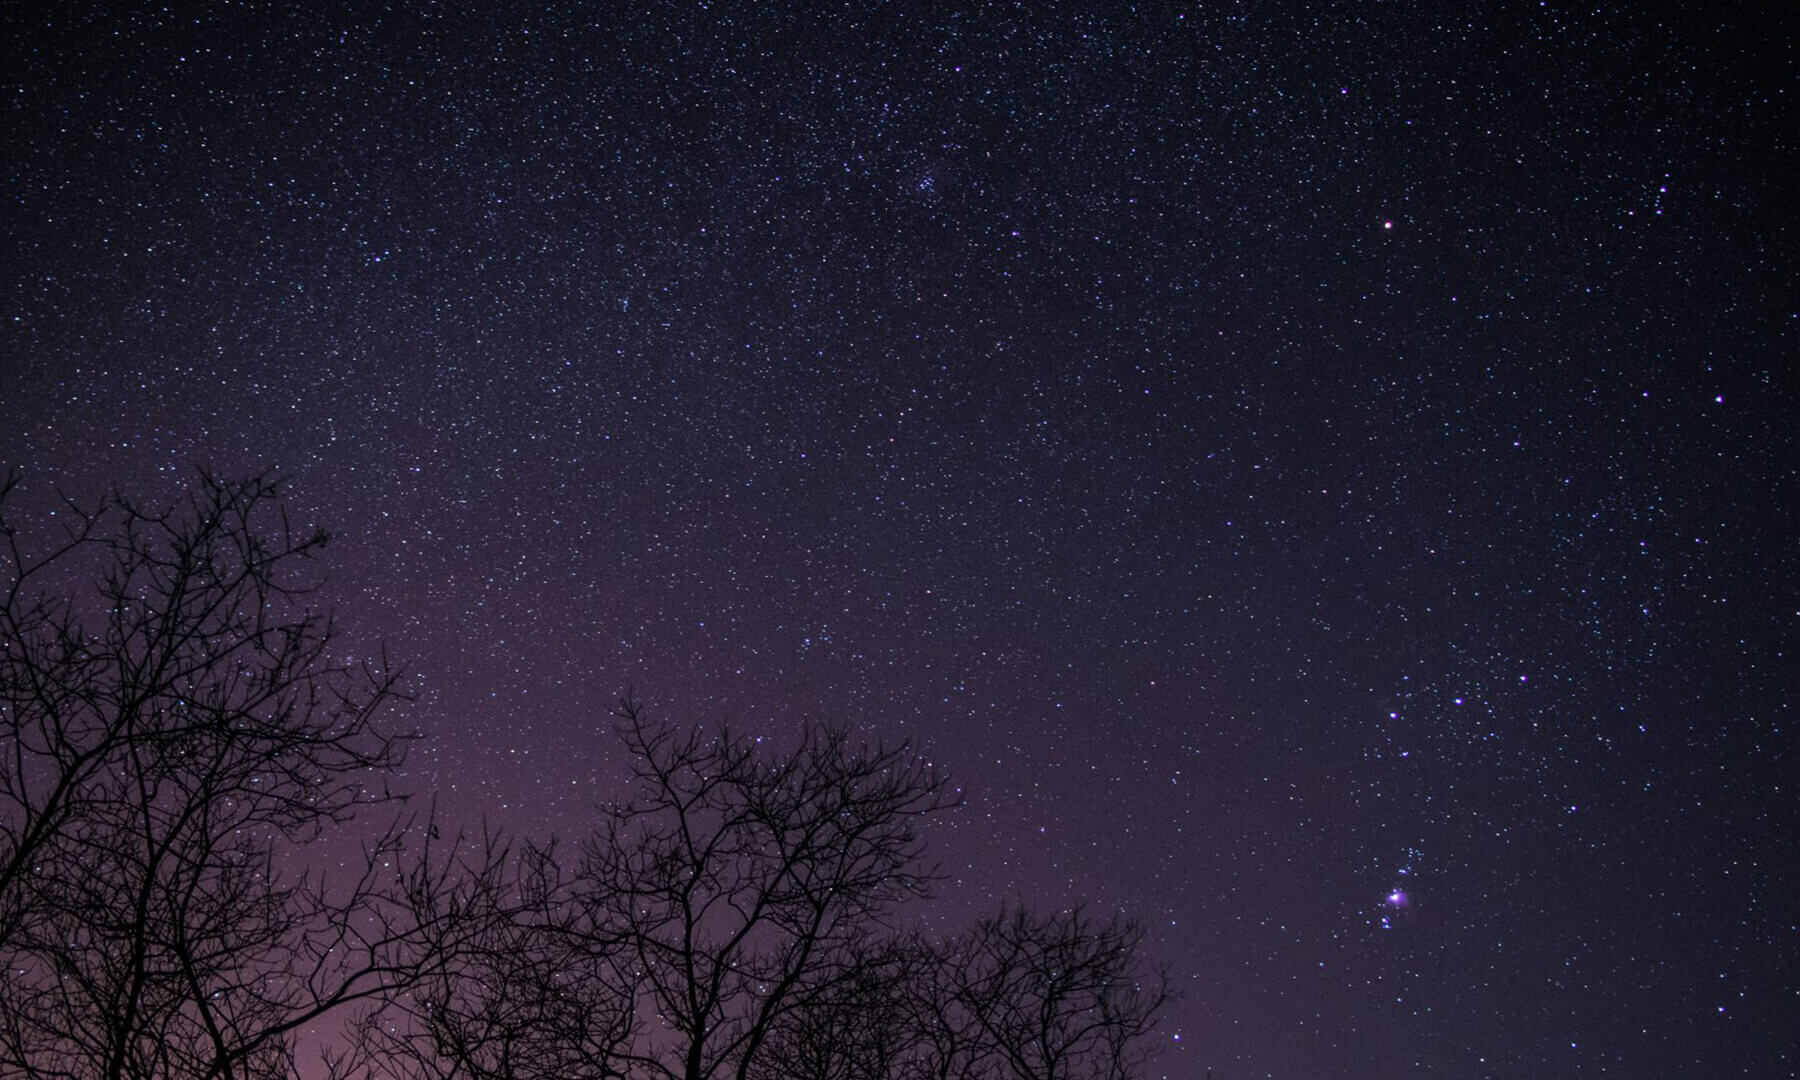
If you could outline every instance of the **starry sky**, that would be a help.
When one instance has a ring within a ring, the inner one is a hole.
[[[956,921],[1013,898],[1135,912],[1179,991],[1153,1075],[1174,1078],[1727,1076],[1792,1076],[1800,1053],[1800,884],[1793,701],[1798,648],[1794,42],[1757,4],[1167,3],[99,4],[6,4],[0,298],[0,466],[22,470],[30,499],[106,485],[168,499],[202,466],[290,474],[296,515],[332,528],[331,587],[350,649],[407,657],[420,697],[405,719],[426,732],[402,779],[453,816],[525,833],[576,832],[619,773],[604,709],[629,688],[662,716],[781,735],[814,718],[921,745],[967,788],[968,806],[932,827],[945,878],[930,917]]]

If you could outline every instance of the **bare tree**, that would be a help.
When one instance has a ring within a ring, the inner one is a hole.
[[[1133,923],[1014,910],[940,945],[894,926],[898,907],[927,890],[920,819],[959,801],[942,775],[909,748],[855,745],[843,729],[810,725],[785,753],[730,732],[676,731],[626,700],[615,714],[633,785],[571,859],[549,844],[460,843],[434,855],[436,829],[397,825],[367,843],[344,881],[282,871],[312,840],[391,796],[380,779],[400,762],[406,740],[376,727],[377,713],[401,694],[391,665],[342,659],[331,618],[311,607],[306,569],[326,538],[291,527],[276,482],[202,479],[185,504],[153,512],[115,495],[89,508],[65,501],[62,532],[34,558],[11,517],[16,482],[0,483],[0,963],[0,1074],[35,1078],[271,1080],[294,1075],[294,1035],[337,1009],[364,1006],[356,1043],[334,1063],[335,1076],[441,1080],[1129,1080],[1166,992],[1136,961],[1142,933]]]
[[[942,777],[907,749],[855,747],[841,730],[810,726],[794,750],[783,754],[730,732],[675,731],[627,701],[617,715],[637,787],[628,799],[604,809],[604,822],[565,868],[553,847],[523,849],[506,870],[466,874],[464,891],[421,890],[421,925],[478,927],[479,944],[364,1027],[362,1076],[415,1080],[1132,1080],[1140,1075],[1157,1015],[1168,997],[1165,978],[1139,961],[1143,931],[1129,920],[1097,920],[1081,908],[1045,915],[1017,906],[943,942],[895,926],[897,907],[926,888],[919,817],[955,803]]]
[[[919,1069],[930,1060],[920,992],[931,988],[936,958],[929,946],[910,935],[851,946],[834,976],[817,984],[776,1023],[751,1074],[753,1080],[891,1080],[920,1075]]]
[[[633,758],[639,790],[631,801],[617,808],[584,853],[577,902],[589,925],[622,932],[656,1027],[645,1050],[631,1062],[643,1076],[699,1080],[749,1077],[780,1019],[854,964],[854,948],[882,926],[898,902],[923,894],[929,878],[917,821],[958,801],[943,776],[906,747],[855,746],[842,728],[808,726],[794,751],[771,756],[752,738],[677,733],[644,717],[630,701],[619,710],[621,737]]]
[[[553,844],[510,851],[491,837],[454,883],[425,882],[408,893],[416,923],[444,941],[434,952],[447,960],[431,974],[364,1017],[353,1043],[333,1059],[332,1076],[395,1080],[610,1080],[621,1076],[621,1060],[636,1029],[632,984],[617,962],[620,941],[569,931],[567,883]]]
[[[376,727],[377,712],[399,695],[396,673],[384,659],[356,664],[336,655],[331,617],[308,607],[307,565],[326,541],[323,533],[292,527],[275,480],[226,482],[203,475],[188,500],[170,511],[151,511],[115,495],[92,507],[63,503],[64,532],[36,558],[6,512],[18,489],[12,477],[0,489],[0,944],[0,1073],[30,1077],[288,1077],[293,1032],[340,1005],[384,995],[416,978],[430,960],[397,869],[406,830],[397,828],[368,845],[352,879],[334,883],[278,871],[278,860],[362,808],[393,797],[374,783],[400,762],[405,741]],[[412,887],[443,887],[447,881],[420,867]]]
[[[1096,920],[1081,908],[1042,916],[1020,907],[982,921],[969,933],[942,946],[926,1032],[932,1043],[925,1074],[944,1080],[1132,1080],[1151,1051],[1144,1043],[1169,995],[1163,974],[1142,970],[1137,957],[1144,931],[1127,919]]]
[[[1020,905],[982,921],[965,934],[936,942],[915,933],[858,951],[859,961],[783,1017],[758,1068],[760,1080],[1134,1080],[1153,1051],[1148,1038],[1168,995],[1163,974],[1144,969],[1138,955],[1143,932],[1127,919],[1099,921],[1080,908],[1042,916]]]
[[[517,883],[488,892],[513,897],[504,920],[485,922],[492,947],[425,995],[408,995],[401,1013],[376,1019],[372,1074],[436,1080],[531,1080],[553,1076],[639,1080],[716,1080],[795,1075],[773,1066],[786,1018],[806,1008],[843,1005],[882,966],[863,947],[901,901],[922,894],[931,875],[921,862],[920,817],[956,803],[943,777],[907,747],[855,746],[840,728],[808,726],[793,750],[778,754],[755,738],[673,730],[626,700],[617,712],[617,728],[635,776],[630,798],[603,808],[603,821],[565,870],[549,850],[527,851]]]

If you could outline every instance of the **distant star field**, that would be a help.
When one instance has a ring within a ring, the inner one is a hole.
[[[575,836],[621,775],[605,709],[630,690],[656,715],[787,737],[806,719],[841,720],[869,739],[912,739],[966,788],[968,805],[931,828],[945,877],[925,918],[950,926],[1013,899],[1135,913],[1177,990],[1151,1076],[1173,1080],[1792,1076],[1800,1067],[1800,739],[1800,412],[1794,39],[1768,4],[1184,3],[105,4],[6,4],[0,253],[0,467],[20,470],[31,505],[110,485],[165,501],[204,468],[290,475],[295,514],[332,530],[329,594],[354,654],[405,657],[420,699],[395,718],[426,732],[400,780],[459,823]]]

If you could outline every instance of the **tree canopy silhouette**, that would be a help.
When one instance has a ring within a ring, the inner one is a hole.
[[[725,729],[676,728],[623,701],[613,729],[632,776],[577,844],[538,839],[443,842],[400,817],[368,842],[343,881],[281,869],[359,811],[401,800],[385,786],[410,739],[378,723],[403,688],[386,658],[347,662],[331,616],[313,605],[322,533],[292,526],[275,480],[201,477],[185,502],[153,511],[121,496],[59,507],[60,530],[35,551],[16,520],[17,481],[0,483],[0,964],[0,1075],[61,1080],[259,1080],[295,1076],[298,1032],[337,1015],[348,1025],[328,1069],[346,1080],[1131,1080],[1167,992],[1163,976],[1142,966],[1138,926],[1073,908],[1044,912],[1016,905],[962,933],[936,939],[904,924],[906,908],[935,882],[920,826],[962,797],[912,746],[859,743],[844,727],[809,723],[787,748]]]
[[[275,857],[391,794],[371,785],[400,762],[405,740],[376,726],[379,712],[400,694],[396,673],[385,661],[346,665],[335,656],[332,618],[308,606],[307,564],[327,540],[322,532],[293,528],[271,478],[232,482],[202,476],[185,503],[152,511],[116,494],[88,507],[65,501],[58,516],[66,523],[46,552],[33,556],[7,511],[17,491],[15,477],[0,486],[0,890],[0,1072],[38,1077],[288,1077],[293,1032],[341,1005],[386,994],[416,976],[425,962],[399,879],[382,871],[401,845],[397,829],[370,846],[360,874],[329,891],[318,879],[282,874]]]
[[[637,782],[624,801],[601,808],[601,822],[571,858],[551,846],[530,848],[457,905],[482,914],[488,943],[439,979],[398,998],[402,1022],[378,1014],[364,1027],[364,1059],[374,1075],[412,1080],[550,1080],[555,1077],[631,1080],[1129,1080],[1167,993],[1163,978],[1138,962],[1142,931],[1127,919],[1097,920],[1080,908],[1041,915],[1017,906],[950,939],[936,940],[901,926],[902,908],[935,880],[918,828],[921,819],[960,802],[945,777],[907,746],[857,745],[842,728],[809,724],[787,751],[731,732],[681,731],[650,719],[635,702],[619,706],[617,730]]]

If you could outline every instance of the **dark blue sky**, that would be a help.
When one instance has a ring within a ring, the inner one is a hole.
[[[969,804],[933,837],[948,874],[937,918],[990,910],[1007,896],[1136,912],[1185,997],[1168,1014],[1159,1076],[1276,1077],[1781,1076],[1800,1054],[1793,710],[1797,621],[1793,46],[1758,7],[1544,4],[539,5],[495,15],[444,5],[8,5],[0,251],[0,460],[34,490],[175,492],[193,467],[290,472],[297,509],[334,530],[332,593],[354,643],[409,657],[423,697],[407,717],[429,733],[406,778],[454,814],[524,832],[576,832],[617,771],[602,711],[630,687],[657,713],[781,734],[811,716],[921,743],[968,787]]]

